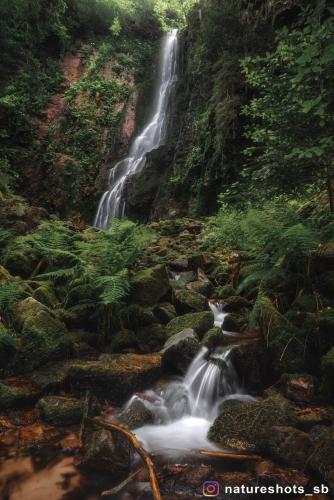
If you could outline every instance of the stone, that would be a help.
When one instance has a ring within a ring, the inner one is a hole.
[[[96,396],[116,403],[121,404],[133,393],[144,389],[152,385],[161,374],[161,355],[156,353],[147,355],[133,354],[113,354],[98,361],[84,361],[74,364],[70,369],[70,380],[74,389],[81,391],[88,389]]]
[[[72,425],[80,423],[83,417],[84,409],[84,401],[76,399],[72,397],[54,396],[45,396],[37,402],[36,408],[38,411],[40,416],[45,422],[56,425]],[[97,414],[97,408],[94,404],[92,414]]]
[[[207,280],[198,280],[196,281],[190,282],[187,286],[187,288],[204,296],[207,298],[211,298],[215,290],[215,288],[211,281]]]
[[[136,304],[132,304],[121,311],[120,315],[123,325],[126,329],[133,330],[150,325],[158,322],[153,312],[153,308],[145,308]]]
[[[169,338],[165,344],[163,350],[161,351],[162,357],[162,363],[164,367],[175,369],[181,373],[185,373],[188,367],[200,349],[200,344],[194,330],[190,328],[187,328]]]
[[[192,328],[201,339],[207,331],[211,329],[214,325],[214,317],[211,311],[205,312],[191,313],[181,316],[177,317],[167,324],[167,337],[169,338],[175,334],[178,333],[187,328]]]
[[[152,424],[154,423],[154,416],[152,412],[146,407],[143,401],[136,396],[134,396],[130,402],[124,410],[119,414],[117,418],[120,423],[127,426],[131,430],[139,428],[145,425]]]
[[[334,388],[333,384],[334,372],[334,347],[328,351],[326,355],[322,357],[321,364],[321,369],[322,373],[321,386],[320,390],[322,395],[324,399],[328,399],[334,401]]]
[[[307,433],[293,427],[287,426],[273,426],[270,435],[268,435],[268,440],[265,446],[265,450],[272,458],[281,462],[289,466],[301,469],[304,469],[311,454],[312,450],[312,443]]]
[[[131,453],[130,442],[126,437],[119,433],[113,432],[103,429],[99,429],[88,434],[85,439],[84,446],[84,455],[82,463],[85,466],[90,470],[93,470],[111,475],[115,477],[128,475],[131,465]]]
[[[263,387],[264,382],[266,379],[268,369],[267,352],[266,346],[262,340],[255,340],[242,342],[232,348],[231,359],[239,377],[239,379],[243,386],[247,388],[248,391],[258,393]]]
[[[175,306],[178,314],[186,314],[192,312],[199,312],[203,311],[207,309],[207,300],[204,296],[197,293],[193,291],[185,289],[174,290]]]
[[[177,284],[183,287],[189,284],[195,280],[196,280],[196,275],[194,271],[187,271],[179,273],[173,277]]]
[[[29,297],[19,302],[16,306],[14,311],[15,319],[15,324],[18,330],[22,330],[23,327],[26,320],[33,318],[37,314],[42,311],[50,312],[50,310],[43,304],[38,301],[33,297]]]
[[[15,378],[11,378],[0,382],[0,408],[4,408],[6,409],[11,408],[33,402],[37,399],[40,394],[39,389],[30,381],[25,379]]]
[[[69,370],[71,366],[74,361],[62,361],[58,362],[50,363],[35,371],[31,375],[31,379],[40,390],[44,391],[64,388],[68,380]]]
[[[224,339],[224,335],[222,329],[218,327],[214,327],[209,330],[204,336],[202,340],[202,344],[210,349],[214,348],[216,346],[220,343],[222,343]]]
[[[247,325],[247,316],[243,314],[239,313],[231,313],[226,316],[223,323],[222,328],[224,330],[230,332],[240,332],[245,330]]]
[[[294,410],[298,422],[298,426],[303,430],[307,432],[312,428],[316,426],[325,425],[330,426],[334,424],[334,407],[316,407],[314,406],[310,407],[306,407],[298,405],[294,405]]]
[[[278,485],[282,487],[292,487],[297,485],[306,488],[310,481],[310,479],[307,475],[300,471],[290,468],[286,468],[279,465],[268,460],[264,460],[256,463],[255,470],[256,479],[255,480],[256,484],[263,485]]]
[[[154,324],[145,327],[135,332],[139,349],[143,353],[151,353],[155,352],[160,351],[164,344],[166,340],[166,326],[159,324]]]
[[[17,353],[17,340],[14,332],[8,330],[0,321],[0,375],[3,371],[5,375],[7,367],[9,370],[11,365],[15,364]]]
[[[260,401],[240,402],[242,401],[232,400],[224,402],[221,413],[214,422],[209,431],[208,437],[213,441],[218,443],[224,447],[228,448],[253,451],[261,453],[270,453],[268,446],[268,442],[272,435],[274,426],[294,426],[296,423],[296,418],[287,401],[281,397],[271,397]]]
[[[59,301],[51,284],[50,283],[46,283],[35,290],[32,297],[44,305],[48,307],[55,308],[59,303]]]
[[[315,401],[315,381],[314,377],[308,374],[297,374],[295,375],[291,374],[284,374],[281,378],[280,383],[281,389],[285,397],[293,401],[298,402],[311,403]]]
[[[114,333],[108,346],[106,347],[105,352],[110,353],[121,353],[129,349],[138,349],[138,341],[137,336],[134,331],[128,330],[124,330]]]
[[[319,426],[313,428],[310,434],[310,437],[314,445],[314,449],[309,461],[310,466],[322,480],[326,482],[331,491],[334,491],[334,433],[333,428]]]
[[[176,312],[175,307],[173,304],[167,303],[163,303],[158,305],[154,308],[154,314],[157,319],[163,324],[167,324],[173,319],[176,317]]]
[[[130,296],[130,301],[137,304],[151,306],[158,303],[167,293],[170,289],[170,286],[166,268],[164,265],[159,265],[154,267],[145,269],[137,273],[132,279],[132,284]]]
[[[251,306],[250,302],[246,299],[243,297],[237,295],[227,298],[224,302],[224,310],[227,312],[237,312],[245,308],[250,308]]]

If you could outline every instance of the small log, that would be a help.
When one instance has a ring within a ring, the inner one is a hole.
[[[235,460],[244,461],[259,461],[263,460],[263,457],[256,455],[233,453],[224,452],[216,451],[212,451],[193,449],[180,449],[168,448],[167,450],[173,451],[181,453],[187,453],[205,456],[215,458],[219,458]],[[154,452],[155,455],[159,454],[159,450]],[[160,451],[165,453],[166,449]]]
[[[126,428],[115,423],[107,422],[100,418],[95,418],[86,420],[92,424],[110,431],[115,431],[120,433],[126,436],[130,441],[132,445],[137,452],[140,456],[148,469],[151,485],[152,492],[154,500],[162,500],[162,498],[153,462],[151,456],[141,445],[136,436],[132,433]]]
[[[118,493],[132,481],[137,475],[143,471],[144,467],[141,467],[130,475],[121,483],[112,489],[111,490],[103,491],[100,496],[110,496],[114,495]]]

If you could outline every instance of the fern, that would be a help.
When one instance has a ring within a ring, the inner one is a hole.
[[[21,284],[15,281],[5,280],[0,283],[0,321],[2,320],[6,325],[11,326],[12,322],[12,314],[14,305],[24,296],[24,290]]]

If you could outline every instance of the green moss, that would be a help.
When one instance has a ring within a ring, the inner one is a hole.
[[[12,363],[17,352],[16,337],[14,333],[8,330],[0,323],[0,371],[2,370]]]
[[[209,281],[195,281],[191,283],[190,282],[189,287],[190,289],[208,298],[210,298],[213,294],[215,290],[215,288],[213,284]]]
[[[179,313],[183,314],[191,312],[199,312],[204,311],[207,307],[207,299],[202,295],[194,291],[189,290],[185,289],[174,290],[174,294],[176,301],[176,308]]]
[[[162,264],[154,267],[145,269],[137,273],[132,280],[132,289],[130,298],[132,303],[149,306],[152,306],[157,303],[166,295],[170,288],[169,281],[166,269]]]
[[[153,324],[136,331],[136,335],[138,343],[139,348],[141,352],[146,353],[157,352],[161,350],[166,340],[166,327],[162,325],[158,324]]]
[[[57,396],[47,396],[40,400],[36,406],[37,409],[42,419],[49,423],[57,425],[70,425],[79,423],[82,420],[84,411],[84,402],[73,398]],[[98,408],[94,404],[92,414],[96,413]]]
[[[236,291],[234,287],[231,285],[225,285],[216,289],[215,296],[219,299],[226,299],[230,297],[235,295]]]
[[[56,307],[56,306],[59,302],[59,301],[56,296],[55,291],[51,283],[46,283],[46,284],[39,287],[34,291],[33,296],[36,300],[49,307]]]
[[[202,340],[202,344],[206,347],[211,348],[218,344],[223,340],[223,334],[222,329],[218,327],[214,327],[209,330],[204,336]]]
[[[167,334],[168,338],[188,328],[193,329],[198,336],[201,337],[209,330],[213,327],[214,319],[212,312],[199,312],[197,313],[192,313],[183,315],[176,318],[171,321],[167,326]]]
[[[123,323],[125,327],[133,330],[150,325],[157,322],[157,320],[153,313],[153,310],[150,308],[145,308],[136,304],[133,304],[122,310],[120,316]]]

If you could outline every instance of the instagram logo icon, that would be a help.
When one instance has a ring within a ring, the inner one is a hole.
[[[216,481],[205,481],[203,485],[203,495],[206,497],[215,497],[219,496],[220,492],[220,486],[218,482]]]

